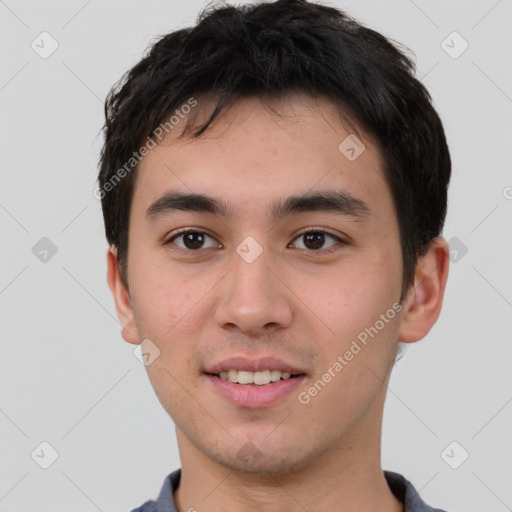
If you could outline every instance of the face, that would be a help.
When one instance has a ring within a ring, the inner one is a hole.
[[[167,139],[144,158],[139,166],[130,217],[128,260],[129,300],[121,307],[123,289],[117,280],[117,304],[124,326],[123,337],[132,344],[151,339],[150,349],[160,353],[146,369],[159,399],[176,424],[181,450],[194,450],[215,463],[243,472],[282,473],[303,468],[351,444],[379,436],[385,385],[394,360],[403,312],[398,304],[402,281],[402,262],[398,224],[379,149],[360,129],[356,135],[365,145],[363,152],[349,140],[340,145],[354,130],[341,120],[337,109],[327,101],[297,96],[273,103],[278,116],[256,99],[240,100],[198,139]],[[180,200],[179,194],[201,194],[204,198]]]

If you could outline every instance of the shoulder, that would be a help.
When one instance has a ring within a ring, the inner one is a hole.
[[[144,504],[137,508],[132,510],[131,512],[156,512],[157,510],[157,502],[153,500],[151,500],[144,503]]]
[[[164,481],[157,500],[150,500],[145,502],[144,504],[137,508],[132,510],[131,512],[176,512],[173,494],[179,485],[182,470],[178,469],[167,476]]]
[[[447,512],[444,510],[431,507],[423,501],[411,482],[401,475],[401,474],[389,471],[383,471],[388,485],[395,496],[404,503],[404,512]]]

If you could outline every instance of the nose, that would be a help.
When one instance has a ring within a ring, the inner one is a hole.
[[[289,326],[291,322],[293,313],[291,293],[278,274],[277,262],[264,250],[258,258],[250,263],[234,251],[232,262],[232,269],[227,275],[218,291],[218,299],[214,317],[216,324],[222,328],[232,330],[237,328],[246,334],[255,336],[268,334]]]

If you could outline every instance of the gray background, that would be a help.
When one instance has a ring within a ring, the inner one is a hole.
[[[1,316],[0,401],[0,511],[126,511],[157,495],[164,477],[179,465],[173,425],[155,397],[144,368],[132,353],[134,347],[123,342],[106,279],[105,248],[100,203],[93,197],[103,115],[103,101],[110,86],[138,60],[153,37],[193,23],[204,1],[48,1],[44,2],[0,0],[0,46],[1,170],[0,211],[2,238],[0,286]],[[445,125],[453,161],[449,209],[444,235],[459,251],[453,255],[443,311],[437,324],[424,340],[412,346],[396,367],[390,385],[383,428],[383,467],[403,474],[412,481],[427,502],[450,511],[512,511],[512,382],[511,378],[512,286],[512,194],[511,151],[512,73],[510,68],[512,0],[446,1],[345,1],[331,2],[372,27],[415,51],[419,78],[428,86]],[[32,41],[48,50],[51,42],[37,37],[45,30],[58,42],[58,49],[45,60],[31,48]],[[45,236],[57,247],[57,254],[48,253],[44,263],[31,250]],[[54,447],[59,457],[47,470],[38,465],[51,462],[51,451],[40,444],[44,440]],[[470,46],[460,55],[464,42],[450,33],[457,31]],[[455,470],[462,459],[466,450],[470,457]]]

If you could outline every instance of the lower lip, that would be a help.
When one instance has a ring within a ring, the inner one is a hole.
[[[205,374],[205,376],[214,388],[219,393],[238,406],[249,408],[259,408],[273,405],[280,399],[296,390],[305,380],[306,376],[302,375],[264,385],[243,385],[224,380],[217,376]]]

